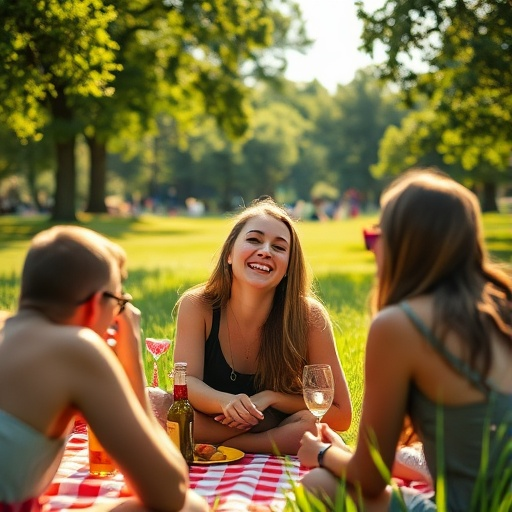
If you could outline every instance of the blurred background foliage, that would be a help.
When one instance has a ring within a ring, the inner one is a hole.
[[[300,213],[306,217],[332,216],[341,209],[344,215],[375,209],[380,192],[392,177],[411,166],[436,165],[478,193],[485,211],[512,211],[512,7],[507,0],[445,2],[388,0],[372,13],[358,1],[358,16],[363,22],[362,45],[370,55],[378,44],[387,55],[380,65],[360,70],[352,82],[330,93],[319,82],[295,83],[283,79],[286,51],[310,46],[299,5],[294,0],[206,0],[79,0],[72,2],[0,1],[0,15],[5,28],[0,41],[0,212],[38,211],[51,214],[55,220],[75,221],[78,212],[132,214],[142,211],[171,214],[187,209],[197,214],[226,212],[264,193],[289,204],[310,205]],[[411,56],[422,63],[421,72],[411,65]]]

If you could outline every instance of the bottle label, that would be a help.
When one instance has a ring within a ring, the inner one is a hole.
[[[168,435],[177,448],[180,449],[180,431],[179,424],[176,422],[167,421],[167,431]]]

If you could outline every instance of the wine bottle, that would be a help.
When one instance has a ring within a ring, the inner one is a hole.
[[[186,380],[187,363],[181,362],[177,362],[174,366],[174,388],[173,393],[174,397],[174,401],[168,412],[167,419],[167,432],[170,438],[180,450],[187,463],[192,463],[194,459],[194,411],[188,399],[188,390]]]

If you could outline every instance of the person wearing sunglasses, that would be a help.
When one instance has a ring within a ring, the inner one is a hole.
[[[6,319],[0,331],[0,509],[4,511],[43,510],[39,498],[50,484],[60,464],[68,435],[78,414],[86,420],[125,477],[134,496],[111,502],[111,508],[120,506],[124,509],[154,509],[164,511],[182,510],[203,512],[209,509],[204,500],[188,489],[188,466],[178,450],[159,426],[151,411],[145,390],[140,333],[140,311],[130,303],[131,297],[121,291],[126,256],[121,248],[104,237],[88,229],[75,226],[55,226],[38,234],[33,238],[23,266],[18,310]],[[110,346],[105,342],[111,337],[116,341]],[[106,334],[115,324],[116,332]]]
[[[103,297],[115,300],[116,301],[119,308],[118,313],[116,314],[121,314],[124,310],[126,306],[132,299],[123,293],[123,297],[119,297],[112,293],[107,291],[106,291],[104,292],[103,293]]]
[[[367,248],[376,254],[377,284],[373,297],[374,315],[367,339],[365,364],[364,397],[357,444],[354,451],[347,449],[327,425],[321,424],[316,435],[305,433],[298,455],[302,464],[313,469],[301,480],[304,486],[319,496],[333,500],[342,480],[358,503],[357,490],[366,511],[432,511],[465,512],[471,510],[492,510],[491,501],[510,511],[512,491],[512,330],[512,269],[492,263],[484,244],[480,206],[477,198],[471,191],[436,169],[410,170],[397,178],[382,195],[379,227],[364,232]],[[427,467],[433,478],[435,494],[430,496],[405,488],[400,494],[392,492],[385,475],[392,472],[397,444],[407,423],[423,444]],[[438,476],[443,486],[437,489]]]

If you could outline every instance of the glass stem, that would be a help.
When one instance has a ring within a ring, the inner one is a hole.
[[[153,372],[152,385],[153,387],[157,387],[159,386],[158,369],[157,363],[155,359],[153,366]]]

